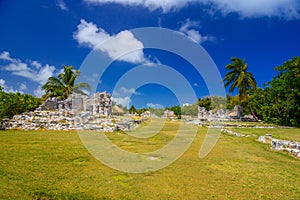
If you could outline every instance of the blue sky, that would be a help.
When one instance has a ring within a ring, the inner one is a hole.
[[[185,1],[179,0],[84,0],[80,1],[56,0],[32,1],[19,1],[1,0],[0,8],[0,84],[7,91],[29,93],[38,96],[44,94],[39,87],[47,81],[48,76],[56,76],[61,70],[63,64],[72,65],[79,70],[82,64],[94,47],[108,40],[113,39],[108,45],[103,45],[97,49],[109,57],[113,57],[119,53],[131,48],[142,48],[146,45],[138,36],[133,34],[132,29],[144,27],[161,27],[180,32],[193,39],[194,43],[201,44],[216,64],[222,77],[226,73],[224,66],[229,63],[232,56],[245,58],[260,87],[276,75],[274,68],[295,56],[299,56],[300,50],[300,2],[296,0],[189,0]],[[137,107],[160,106],[169,106],[177,104],[176,94],[165,86],[150,84],[134,88],[123,86],[112,91],[117,82],[123,75],[139,65],[166,65],[176,70],[186,78],[198,98],[209,95],[207,88],[203,80],[186,60],[169,52],[156,49],[145,49],[136,51],[129,55],[114,61],[100,78],[91,73],[89,79],[97,78],[97,90],[105,90],[113,94],[114,100],[125,105],[133,104]],[[185,103],[193,103],[194,98],[184,99]],[[156,74],[160,76],[170,77],[163,74]]]

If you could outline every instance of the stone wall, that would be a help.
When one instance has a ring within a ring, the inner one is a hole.
[[[3,119],[1,123],[1,129],[12,129],[35,130],[45,129],[46,130],[101,130],[110,132],[122,128],[118,127],[117,123],[123,123],[122,120],[117,120],[110,117],[112,113],[112,106],[111,95],[105,92],[96,93],[89,97],[84,95],[76,94],[71,94],[65,101],[55,97],[48,99],[34,111],[16,115],[11,119]]]
[[[71,110],[75,112],[80,112],[82,111],[89,112],[93,115],[103,115],[108,116],[112,114],[112,105],[111,96],[110,94],[105,92],[100,92],[102,93],[95,93],[91,96],[89,97],[85,95],[77,94],[73,94],[69,96],[65,101],[55,97],[47,99],[44,104],[43,104],[37,108],[38,111],[49,110]]]
[[[300,142],[289,140],[278,140],[280,139],[273,138],[271,134],[265,134],[267,135],[261,136],[258,139],[258,141],[263,143],[267,143],[271,144],[272,149],[276,151],[285,151],[299,158],[300,158]]]
[[[254,121],[254,119],[252,115],[249,115],[242,117],[243,108],[240,106],[235,106],[233,110],[228,110],[220,109],[215,112],[211,111],[213,110],[208,111],[203,107],[198,106],[198,119],[201,121],[228,121],[234,119],[240,119],[243,121]]]
[[[213,110],[208,111],[203,107],[198,106],[198,119],[202,121],[225,121],[230,119],[229,111],[226,111],[222,109],[218,110],[215,112],[211,111]]]

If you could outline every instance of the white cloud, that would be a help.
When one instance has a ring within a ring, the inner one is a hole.
[[[193,85],[194,87],[198,87],[200,86],[196,83],[194,83]]]
[[[133,88],[128,88],[122,87],[118,89],[116,89],[114,90],[112,96],[112,101],[117,102],[115,103],[120,104],[124,106],[128,107],[131,102],[131,98],[129,98],[133,95],[142,95]]]
[[[0,66],[5,70],[10,72],[14,75],[24,77],[29,79],[40,84],[44,84],[48,79],[51,75],[52,77],[55,70],[55,67],[47,64],[43,66],[39,63],[36,61],[30,61],[27,63],[21,61],[21,60],[13,58],[10,56],[9,52],[2,52],[0,55],[0,59],[4,60],[8,62],[5,66]]]
[[[5,82],[7,82],[3,79],[0,79],[0,86],[4,87],[5,86]]]
[[[23,94],[23,91],[15,90],[14,91],[13,87],[6,85],[6,81],[4,79],[0,79],[0,85],[3,89],[4,92],[10,93],[10,92],[14,93],[18,92],[22,94]]]
[[[147,8],[151,11],[155,10],[160,9],[165,13],[175,10],[177,10],[189,5],[190,4],[200,4],[212,7],[212,8],[216,9],[224,14],[229,14],[227,13],[233,12],[237,13],[243,17],[261,17],[263,16],[274,17],[274,16],[288,19],[295,18],[299,18],[300,16],[299,12],[300,4],[298,0],[129,0],[83,0],[89,5],[100,5],[110,3],[116,3],[121,4],[127,6],[141,6]]]
[[[163,105],[159,104],[147,103],[147,107],[157,109],[162,109],[165,107]]]
[[[202,43],[206,41],[209,41],[214,40],[214,37],[210,36],[205,36],[201,35],[199,31],[195,29],[199,28],[199,22],[195,21],[191,21],[190,19],[186,19],[186,20],[182,25],[179,30],[179,31],[183,33],[189,37],[197,43]]]
[[[42,67],[42,65],[37,61],[33,61],[32,60],[31,65],[37,68],[38,69]]]
[[[135,94],[136,95],[140,95],[140,93],[138,92],[133,88],[128,89],[124,87],[121,87],[120,90],[122,93],[126,95],[126,94],[131,95]]]
[[[42,85],[39,86],[33,91],[34,95],[38,97],[42,97],[45,93],[42,89],[41,86]]]
[[[188,106],[192,105],[189,103],[183,103],[183,107]]]
[[[107,54],[110,58],[128,62],[133,63],[145,63],[149,62],[145,57],[143,51],[143,43],[135,38],[131,32],[127,30],[122,31],[116,35],[111,35],[101,28],[97,26],[91,22],[87,22],[83,19],[81,19],[76,31],[73,33],[73,37],[81,46],[85,46],[91,48],[95,48]],[[110,39],[110,43],[102,43],[108,39]],[[121,55],[124,56],[117,57]]]
[[[127,6],[142,6],[147,8],[152,11],[154,10],[161,9],[162,9],[164,13],[166,13],[172,10],[174,10],[185,6],[189,1],[189,0],[186,1],[182,0],[129,0],[85,0],[86,3],[94,5],[99,5],[109,3],[116,3],[121,4]]]
[[[110,38],[110,36],[104,29],[100,28],[99,28],[94,24],[91,22],[86,22],[83,18],[82,20],[81,18],[80,23],[77,27],[77,31],[73,34],[73,37],[80,45],[85,46],[92,48],[94,48],[99,44],[103,43],[106,40]]]
[[[13,62],[13,61],[17,61],[15,60],[10,57],[10,53],[5,51],[0,54],[0,59]]]
[[[112,101],[116,102],[117,106],[119,104],[128,108],[131,101],[130,97],[126,96],[127,97],[113,97],[112,98],[111,97]]]
[[[67,5],[66,4],[63,0],[58,0],[57,2],[57,6],[62,10],[67,11],[68,9]]]
[[[27,89],[27,85],[23,83],[22,83],[19,88],[19,90],[23,91]]]
[[[214,3],[217,9],[221,10],[225,14],[232,12],[238,13],[243,17],[259,17],[263,16],[272,17],[276,16],[277,17],[282,17],[287,19],[296,18],[300,17],[299,13],[300,5],[298,0],[250,0],[252,1],[246,0],[209,0]]]

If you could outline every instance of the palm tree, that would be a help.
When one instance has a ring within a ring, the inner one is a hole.
[[[82,82],[75,85],[74,85],[76,80],[80,74],[80,70],[75,70],[74,71],[73,66],[67,66],[63,65],[64,68],[62,73],[59,74],[57,78],[55,77],[49,77],[47,82],[42,86],[42,89],[45,90],[46,94],[45,93],[44,98],[54,97],[58,97],[62,99],[64,99],[68,98],[68,95],[73,93],[74,92],[87,95],[80,89],[84,89],[91,90],[90,84]]]
[[[240,101],[245,100],[246,98],[247,103],[252,114],[256,120],[258,120],[254,113],[250,103],[249,98],[247,94],[247,90],[252,89],[256,90],[256,82],[254,77],[252,73],[248,71],[247,72],[248,66],[248,64],[243,60],[239,58],[234,57],[231,59],[232,63],[226,65],[225,69],[229,71],[228,72],[225,76],[223,80],[225,84],[225,88],[226,87],[230,85],[229,90],[229,92],[233,92],[235,88],[237,88],[239,93],[239,97]]]

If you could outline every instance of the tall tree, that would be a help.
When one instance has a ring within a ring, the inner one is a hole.
[[[38,98],[28,94],[24,94],[8,92],[3,91],[3,87],[0,86],[0,123],[2,118],[10,118],[17,114],[22,114],[20,113],[31,111],[38,107],[41,103],[41,99]]]
[[[49,77],[47,82],[42,86],[42,89],[45,90],[46,94],[45,93],[44,98],[53,97],[58,97],[62,99],[64,99],[68,98],[68,95],[73,93],[74,92],[82,94],[86,94],[81,90],[84,89],[90,90],[91,88],[89,84],[83,82],[76,84],[75,83],[76,80],[80,74],[80,71],[73,68],[73,66],[67,66],[63,65],[64,68],[62,73],[59,74],[58,77]]]
[[[279,125],[294,126],[300,127],[300,57],[293,57],[292,59],[285,62],[280,66],[276,67],[275,69],[278,73],[266,86],[263,90],[257,90],[251,97],[253,107],[264,121],[279,124]]]
[[[136,113],[136,109],[134,105],[132,105],[129,109],[129,113],[131,114],[135,114]]]
[[[246,100],[250,110],[255,119],[257,120],[257,118],[252,109],[247,92],[250,89],[256,90],[256,81],[252,73],[248,71],[248,64],[243,60],[239,58],[234,57],[231,59],[232,63],[226,65],[226,70],[229,70],[228,71],[223,80],[225,84],[225,88],[226,87],[230,86],[229,91],[233,93],[234,89],[238,89],[240,101]]]

